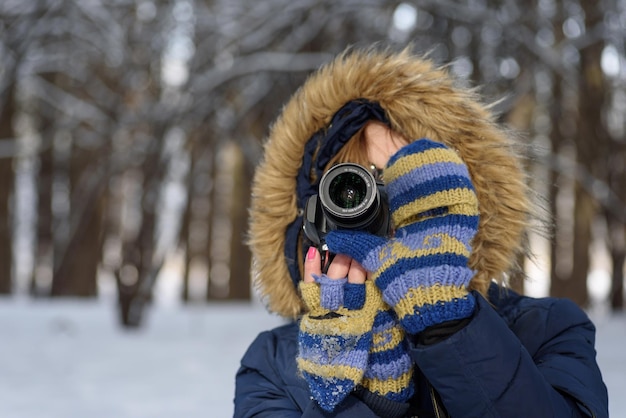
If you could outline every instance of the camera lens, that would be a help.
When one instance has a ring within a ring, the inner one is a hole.
[[[325,173],[320,180],[318,194],[311,196],[307,202],[305,210],[306,216],[303,227],[305,233],[310,240],[317,244],[323,242],[326,234],[330,231],[338,229],[349,229],[364,230],[379,236],[388,236],[391,229],[391,222],[386,192],[382,183],[377,183],[371,172],[361,165],[350,163],[344,163],[334,166]]]
[[[375,179],[369,171],[360,165],[351,163],[343,163],[335,166],[325,173],[320,181],[319,194],[322,208],[331,224],[343,228],[361,228],[372,223],[380,209],[380,197],[378,193]]]
[[[354,208],[361,204],[366,196],[367,190],[367,184],[362,177],[352,172],[344,172],[332,179],[328,189],[330,199],[340,208],[349,209]]]

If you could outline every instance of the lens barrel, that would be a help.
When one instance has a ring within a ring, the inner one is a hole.
[[[312,244],[325,248],[325,238],[328,232],[339,229],[349,229],[362,230],[378,236],[387,237],[391,235],[391,219],[386,192],[382,183],[377,181],[369,170],[357,164],[349,163],[335,165],[321,177],[317,194],[310,196],[305,205],[303,217],[303,230],[305,235]]]
[[[320,181],[319,194],[322,208],[329,221],[337,227],[352,229],[367,229],[377,218],[381,209],[381,199],[374,176],[365,168],[357,164],[343,163],[335,166],[326,172]]]

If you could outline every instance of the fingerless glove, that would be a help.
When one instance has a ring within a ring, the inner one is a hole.
[[[316,283],[300,283],[300,291],[308,311],[300,320],[298,367],[309,387],[312,396],[324,411],[331,411],[359,385],[392,401],[406,402],[413,394],[412,373],[412,363],[407,353],[403,330],[398,325],[395,315],[383,301],[380,291],[371,281],[361,285],[348,283],[346,279],[336,280],[321,276],[316,278]]]

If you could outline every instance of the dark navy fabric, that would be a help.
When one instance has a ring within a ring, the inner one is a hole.
[[[427,416],[432,409],[427,396],[427,379],[437,392],[451,417],[478,417],[608,417],[607,392],[595,360],[595,328],[583,311],[569,300],[550,298],[537,299],[521,296],[511,291],[504,292],[494,284],[490,290],[490,303],[477,294],[478,305],[475,315],[466,326],[445,340],[429,346],[412,345],[411,354],[418,369],[416,399],[420,399],[420,417]],[[325,413],[312,401],[305,382],[298,374],[296,363],[298,326],[293,323],[259,334],[243,357],[236,379],[235,417],[377,417],[367,405],[351,394],[332,415]]]
[[[305,145],[302,163],[296,178],[296,192],[298,208],[303,210],[309,197],[318,192],[318,184],[326,166],[352,136],[354,136],[369,120],[377,120],[388,123],[384,110],[377,103],[362,99],[357,99],[349,102],[336,112],[331,121],[330,125],[314,134]],[[285,239],[286,244],[284,249],[290,276],[296,285],[301,280],[297,262],[297,248],[298,236],[302,228],[303,221],[302,216],[298,216],[287,228]]]

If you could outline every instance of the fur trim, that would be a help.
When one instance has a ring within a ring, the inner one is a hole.
[[[302,311],[303,305],[289,275],[284,254],[286,228],[298,215],[295,193],[296,178],[307,140],[320,129],[326,127],[335,112],[349,101],[360,98],[378,102],[385,111],[393,129],[412,139],[427,138],[442,142],[456,150],[467,165],[478,196],[480,211],[480,222],[469,264],[476,272],[470,287],[485,295],[491,280],[502,281],[505,274],[515,266],[517,255],[523,251],[523,236],[529,222],[529,196],[524,173],[508,132],[497,124],[488,106],[482,104],[473,91],[458,86],[444,68],[435,67],[430,61],[413,56],[408,50],[398,52],[371,50],[347,51],[314,73],[292,97],[272,127],[265,146],[264,159],[257,168],[253,183],[249,242],[253,256],[253,280],[270,310],[286,317],[297,317]]]

